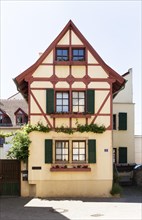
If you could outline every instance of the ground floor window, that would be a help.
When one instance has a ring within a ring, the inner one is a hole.
[[[73,141],[72,146],[72,157],[73,161],[85,161],[86,159],[86,145],[85,141]]]
[[[69,142],[67,141],[56,141],[55,144],[55,160],[58,161],[68,161],[69,159]]]
[[[79,139],[58,140],[46,139],[45,142],[45,163],[50,163],[55,164],[53,163],[60,164],[73,164],[92,163],[96,163],[96,141],[95,139],[91,139],[77,140]]]
[[[63,162],[69,161],[69,158],[72,158],[72,161],[76,161],[77,162],[82,161],[80,162],[85,161],[86,161],[86,141],[74,141],[70,142],[70,144],[69,145],[69,141],[63,141],[57,140],[59,141],[55,141],[55,161],[65,161]]]
[[[119,147],[119,163],[127,163],[127,147]]]

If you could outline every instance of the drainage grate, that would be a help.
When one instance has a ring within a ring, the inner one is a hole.
[[[56,208],[54,209],[50,209],[50,212],[57,213],[62,213],[69,212],[67,211],[69,210],[60,208]]]

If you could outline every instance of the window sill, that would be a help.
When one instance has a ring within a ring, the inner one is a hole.
[[[60,113],[58,114],[57,113],[49,115],[52,117],[50,118],[91,118],[91,115],[89,114],[72,114],[68,113],[70,114],[64,113]]]
[[[53,172],[90,172],[91,170],[91,168],[50,168],[50,171]]]
[[[54,65],[85,65],[88,63],[85,61],[54,61]]]

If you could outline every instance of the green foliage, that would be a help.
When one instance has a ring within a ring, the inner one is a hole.
[[[54,130],[58,133],[61,132],[69,134],[73,134],[74,132],[75,131],[71,128],[65,127],[63,125],[59,128],[57,128]]]
[[[110,190],[111,195],[121,194],[122,192],[122,188],[118,183],[114,183],[112,186],[111,192]]]
[[[7,156],[8,158],[22,160],[25,162],[28,158],[29,154],[29,145],[31,142],[29,138],[27,133],[21,132],[17,132],[13,138],[12,141],[12,146],[9,150]]]
[[[14,135],[14,133],[13,132],[7,133],[2,133],[1,131],[0,136],[2,138],[9,137]]]
[[[115,164],[113,164],[113,183],[119,183],[119,178],[117,169]]]
[[[97,124],[93,124],[87,125],[88,124],[82,125],[81,125],[77,123],[76,122],[77,126],[77,129],[67,128],[69,127],[64,127],[63,125],[60,127],[55,129],[56,132],[61,132],[69,134],[73,134],[75,131],[83,133],[84,132],[89,132],[98,133],[102,133],[106,130],[104,126],[98,126]]]
[[[37,124],[33,125],[28,124],[23,126],[22,129],[25,133],[29,134],[30,132],[35,131],[45,132],[45,133],[50,131],[50,129],[47,124],[45,127],[42,123],[38,122]]]
[[[83,125],[77,124],[77,131],[82,132],[80,133],[86,132],[101,133],[102,133],[106,130],[105,127],[106,126],[101,125],[103,126],[99,126],[96,124],[92,124],[86,125],[88,124]]]
[[[29,146],[31,142],[28,134],[33,131],[44,132],[46,133],[51,131],[51,130],[48,126],[48,125],[45,126],[40,122],[35,125],[32,125],[28,124],[23,126],[20,131],[14,134],[10,133],[11,134],[1,134],[1,137],[8,137],[14,135],[13,139],[12,140],[12,146],[8,152],[8,158],[13,158],[25,161],[28,159],[29,153]],[[82,133],[85,132],[103,133],[105,131],[105,127],[103,126],[99,126],[95,124],[87,125],[81,125],[77,123],[77,129],[74,129],[62,126],[55,129],[56,133],[61,132],[68,134],[72,134],[77,131]]]

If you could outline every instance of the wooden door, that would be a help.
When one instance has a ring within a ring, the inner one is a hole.
[[[0,160],[0,195],[18,196],[20,195],[20,161],[16,160]]]

